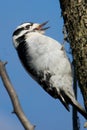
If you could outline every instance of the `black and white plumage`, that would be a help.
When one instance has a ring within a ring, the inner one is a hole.
[[[74,93],[72,86],[73,79],[72,74],[71,66],[69,61],[66,55],[65,51],[60,43],[53,39],[49,37],[44,35],[45,30],[49,28],[48,27],[46,28],[42,27],[48,22],[45,22],[41,24],[35,23],[25,23],[17,27],[13,34],[13,40],[14,46],[16,49],[19,57],[23,65],[32,78],[38,82],[46,92],[56,99],[59,99],[63,104],[68,111],[69,109],[69,104],[70,104],[77,108],[77,109],[87,120],[87,114],[84,108],[76,101]]]

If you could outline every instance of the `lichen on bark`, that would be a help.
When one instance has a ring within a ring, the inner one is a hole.
[[[69,41],[72,52],[73,57],[74,65],[76,72],[76,74],[79,85],[82,95],[83,95],[84,103],[86,110],[87,112],[87,2],[84,0],[60,0],[60,4],[62,11],[62,15],[64,20],[64,24],[65,28],[66,28],[68,41]]]

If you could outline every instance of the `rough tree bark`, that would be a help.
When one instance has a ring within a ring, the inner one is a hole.
[[[77,79],[79,84],[80,89],[83,96],[85,108],[87,112],[87,0],[60,0],[60,3],[62,11],[62,15],[64,20],[64,24],[67,32],[67,40],[69,41],[72,51],[73,58],[74,62],[74,66],[76,70]]]
[[[79,85],[84,101],[84,103],[86,111],[87,111],[87,0],[60,0],[60,6],[62,11],[62,15],[64,20],[64,26],[66,30],[67,34],[67,38],[66,39],[70,44],[71,49],[72,51],[73,59],[73,63],[76,76],[76,80],[78,81]],[[77,113],[75,109],[73,107],[73,130],[79,130],[79,126]],[[85,124],[85,127],[87,127],[87,124]]]

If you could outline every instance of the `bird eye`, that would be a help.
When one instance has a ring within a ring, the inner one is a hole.
[[[26,25],[25,28],[26,30],[30,28],[30,25]]]

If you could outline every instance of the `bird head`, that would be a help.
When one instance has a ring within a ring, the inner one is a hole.
[[[44,34],[42,33],[46,32],[44,31],[50,27],[43,27],[49,22],[47,21],[41,24],[35,23],[29,22],[31,23],[24,23],[18,26],[15,31],[14,30],[13,36],[18,36],[18,37],[23,35],[28,32],[28,33],[31,32],[38,32]]]
[[[30,23],[24,23],[18,26],[14,32],[13,33],[13,37],[12,35],[13,39],[13,42],[16,43],[16,39],[17,39],[22,36],[28,33],[34,32],[38,32],[39,33],[44,34],[46,29],[50,28],[48,27],[43,27],[49,22],[47,21],[45,22],[44,22],[41,24],[29,22]]]

